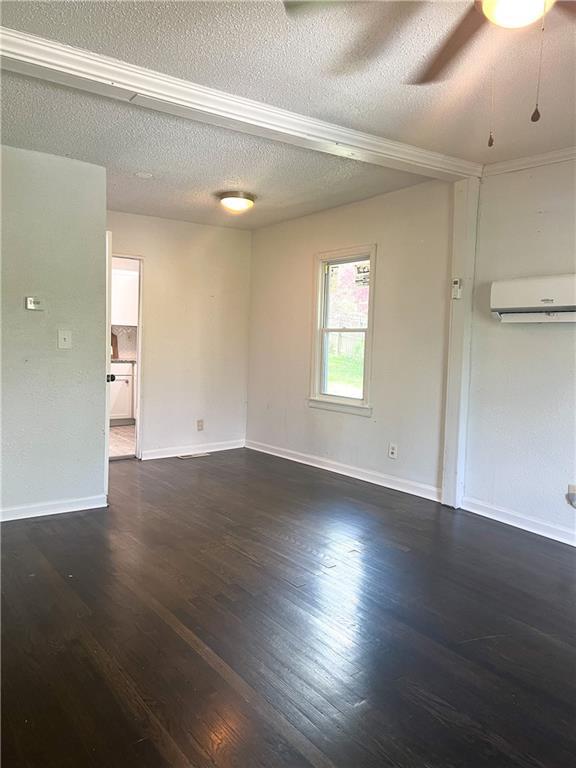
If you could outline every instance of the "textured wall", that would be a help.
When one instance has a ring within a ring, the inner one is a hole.
[[[110,212],[108,222],[115,254],[143,256],[142,289],[143,304],[142,341],[142,448],[144,457],[185,453],[208,443],[212,445],[240,440],[245,438],[248,329],[248,303],[250,272],[251,233],[233,229],[207,226],[143,216]],[[204,419],[204,431],[198,432],[195,425],[198,419]]]
[[[93,499],[86,504],[93,507],[104,492],[104,439],[106,387],[105,278],[106,271],[105,250],[106,203],[105,169],[63,158],[10,148],[2,148],[2,359],[3,373],[2,408],[2,507],[52,504],[77,499]],[[57,350],[57,329],[73,331],[73,349]],[[24,310],[24,297],[41,296],[47,305],[43,313]]]
[[[492,318],[489,311],[490,282],[500,279],[574,272],[576,268],[575,197],[576,163],[566,162],[487,178],[483,182],[481,192],[473,324],[471,389],[467,460],[466,497],[510,513],[509,522],[566,539],[573,533],[576,512],[564,500],[568,483],[576,483],[576,326],[571,324],[537,325],[505,325]]]
[[[439,487],[443,410],[450,242],[451,185],[439,182],[432,182],[254,232],[251,302],[251,332],[249,375],[248,440],[302,453],[427,486],[430,493]],[[306,402],[309,395],[314,291],[314,261],[316,252],[375,242],[378,248],[374,302],[374,338],[371,418],[310,408]],[[391,461],[386,454],[389,440],[398,444],[400,458]]]

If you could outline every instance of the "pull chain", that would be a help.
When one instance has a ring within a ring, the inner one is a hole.
[[[545,21],[546,1],[544,0],[544,15],[542,16],[542,20],[540,42],[539,60],[537,80],[536,99],[536,103],[535,108],[531,116],[531,121],[534,123],[539,121],[541,117],[541,114],[539,110],[539,104],[541,80],[543,57],[544,31],[545,31]]]
[[[489,130],[488,147],[492,148],[495,142],[494,135],[495,105],[495,57],[494,34],[494,30],[491,30],[490,40],[491,44],[491,62],[490,85],[490,126]]]
[[[495,86],[494,67],[494,63],[492,63],[491,82],[491,98],[490,121],[490,126],[488,143],[488,147],[491,148],[494,146],[494,127],[495,105]]]

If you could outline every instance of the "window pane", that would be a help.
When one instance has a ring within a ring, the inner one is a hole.
[[[323,394],[363,399],[363,391],[365,334],[361,332],[325,332],[324,337],[324,347],[323,351],[324,359]]]
[[[370,279],[370,260],[364,259],[353,262],[342,262],[329,264],[327,286],[325,327],[332,328],[365,328],[368,324],[369,283]]]

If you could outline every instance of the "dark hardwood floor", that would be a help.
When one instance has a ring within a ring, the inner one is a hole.
[[[237,450],[186,461],[118,462],[111,464],[111,508],[3,524],[3,668],[3,768],[132,768],[184,767],[263,768],[457,768],[573,768],[576,764],[576,582],[574,549],[465,513],[455,513],[438,504],[247,450]]]

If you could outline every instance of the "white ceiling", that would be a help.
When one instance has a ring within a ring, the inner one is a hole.
[[[575,138],[574,112],[576,75],[575,23],[555,8],[546,21],[541,103],[542,119],[537,125],[530,122],[535,96],[540,34],[537,26],[522,30],[503,30],[489,25],[456,68],[452,79],[437,85],[415,86],[407,82],[471,4],[470,0],[459,2],[355,2],[313,3],[301,13],[287,17],[282,2],[67,2],[2,2],[2,24],[108,55],[174,76],[388,138],[478,162],[493,162],[573,146]],[[362,38],[366,49],[373,34],[383,32],[385,43],[379,56],[362,69],[342,69],[351,45]],[[495,63],[496,144],[491,151],[487,146],[492,58]]]
[[[108,170],[108,206],[113,210],[243,228],[254,228],[362,199],[422,182],[423,177],[344,159],[197,123],[5,72],[2,79],[2,140],[5,144],[73,158],[105,166]],[[255,193],[259,198],[253,210],[241,216],[228,215],[215,200],[214,193],[228,189],[242,189]],[[153,179],[141,179],[134,175],[139,171],[152,172]]]
[[[575,145],[576,25],[555,9],[546,19],[539,123],[530,123],[535,96],[540,36],[537,27],[519,31],[488,28],[466,54],[448,81],[422,87],[407,82],[471,4],[467,2],[394,2],[318,3],[288,18],[281,2],[9,2],[2,2],[2,25],[87,49],[199,83],[363,131],[478,162],[495,162],[549,151]],[[418,183],[421,178],[193,123],[13,75],[3,75],[3,142],[106,165],[109,172],[109,204],[119,210],[251,228]],[[231,219],[215,207],[212,192],[230,186],[254,191],[262,200],[247,217]],[[366,52],[383,31],[385,43],[376,59],[359,68],[352,67],[347,53],[357,41]],[[495,87],[495,145],[490,151],[486,145],[490,123],[490,84],[493,70]],[[151,170],[155,178],[146,182],[133,176],[136,170]]]

